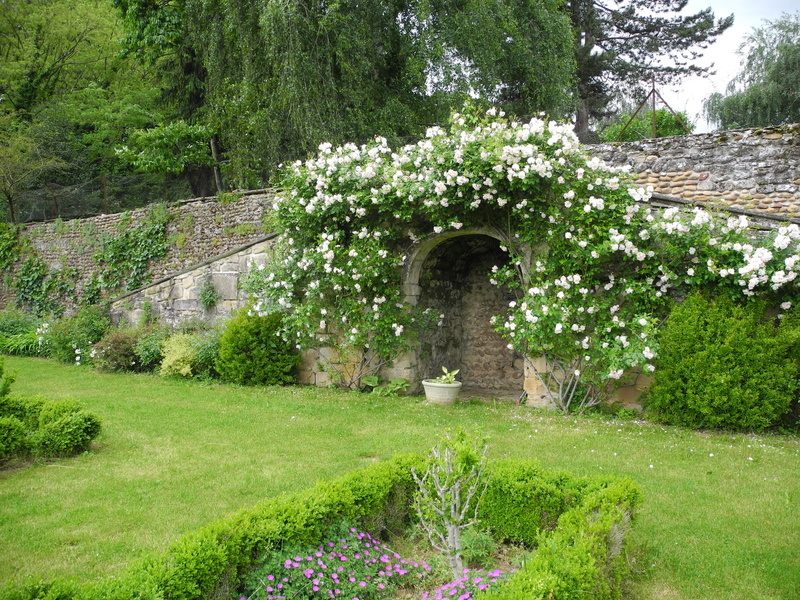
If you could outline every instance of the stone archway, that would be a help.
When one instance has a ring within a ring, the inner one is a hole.
[[[494,230],[469,229],[430,237],[419,243],[409,257],[403,283],[407,301],[425,308],[431,308],[444,316],[438,329],[423,333],[412,361],[417,379],[436,376],[444,366],[451,370],[460,369],[459,379],[464,383],[465,390],[472,393],[502,396],[518,396],[522,392],[524,379],[524,361],[522,356],[508,349],[506,341],[491,328],[490,317],[504,313],[514,296],[489,282],[492,267],[505,265],[509,259],[502,237]]]

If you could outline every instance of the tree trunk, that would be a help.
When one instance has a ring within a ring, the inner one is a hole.
[[[446,525],[447,530],[448,562],[455,580],[463,575],[463,563],[461,553],[460,529],[459,525],[453,522],[448,522]]]
[[[582,142],[590,136],[589,123],[589,114],[588,99],[582,98],[581,97],[579,106],[576,113],[576,118],[574,130],[578,137]]]

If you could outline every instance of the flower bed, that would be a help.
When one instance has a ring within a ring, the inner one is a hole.
[[[402,456],[353,472],[332,481],[319,483],[308,490],[273,498],[212,524],[179,540],[165,554],[138,562],[120,577],[83,585],[64,582],[34,585],[22,590],[7,590],[3,597],[19,599],[58,598],[62,600],[116,599],[191,600],[203,598],[239,598],[244,581],[256,571],[258,560],[270,555],[285,559],[284,552],[292,546],[319,544],[331,527],[342,522],[357,523],[361,531],[369,531],[376,539],[393,532],[404,531],[412,521],[411,500],[416,489],[410,468],[423,466],[423,456]],[[538,549],[514,575],[483,592],[489,598],[565,598],[579,590],[597,599],[620,598],[620,584],[626,573],[624,555],[626,534],[640,500],[639,488],[629,480],[614,478],[577,478],[565,473],[545,471],[530,461],[497,461],[493,466],[491,482],[482,502],[480,514],[482,525],[500,539],[521,543]]]

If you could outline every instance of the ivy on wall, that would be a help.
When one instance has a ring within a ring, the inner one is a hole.
[[[143,286],[148,281],[148,266],[150,261],[162,258],[166,255],[169,248],[166,233],[166,226],[169,220],[169,213],[165,205],[155,205],[149,211],[143,224],[133,228],[127,228],[130,218],[121,217],[117,234],[113,236],[104,236],[101,241],[101,248],[93,257],[99,268],[98,274],[88,286],[90,291],[128,291]]]
[[[145,284],[149,278],[148,267],[150,261],[164,258],[169,249],[165,227],[171,218],[166,205],[155,205],[149,209],[143,222],[135,227],[131,227],[131,213],[121,215],[114,234],[101,233],[98,237],[96,229],[83,227],[82,250],[97,248],[92,257],[97,268],[95,273],[83,286],[81,304],[91,305],[100,303],[104,297],[116,292],[134,289]],[[50,268],[42,257],[36,255],[30,247],[27,238],[19,236],[19,229],[13,225],[0,223],[0,267],[6,275],[3,284],[15,296],[17,306],[34,314],[60,316],[68,305],[75,301],[76,284],[82,277],[76,268]],[[56,233],[62,233],[68,229],[62,224],[56,223]]]
[[[48,315],[60,316],[64,312],[65,306],[64,300],[74,293],[78,273],[76,269],[50,269],[41,257],[29,256],[19,265],[14,285],[17,306],[27,311],[41,316]]]
[[[17,259],[19,254],[18,237],[18,229],[15,225],[8,223],[0,223],[0,269],[5,273]]]

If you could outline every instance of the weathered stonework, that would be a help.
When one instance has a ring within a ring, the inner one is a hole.
[[[654,192],[677,198],[778,215],[800,216],[800,124],[772,128],[739,130],[695,135],[688,135],[635,142],[601,144],[588,146],[590,153],[613,165],[629,165],[637,184],[653,186]]]
[[[265,264],[275,236],[262,236],[262,238],[179,273],[156,281],[140,289],[116,298],[110,305],[113,322],[134,325],[140,322],[147,311],[155,318],[174,327],[196,319],[211,322],[227,319],[237,310],[246,305],[248,296],[240,284],[242,278],[252,267]],[[200,291],[209,281],[213,286],[218,301],[211,307],[204,307],[200,299]]]
[[[548,401],[528,359],[513,353],[489,325],[490,316],[503,313],[510,298],[488,282],[488,270],[504,259],[502,232],[476,228],[427,236],[411,249],[401,278],[406,301],[435,309],[444,314],[443,328],[423,337],[419,345],[380,372],[385,379],[404,377],[416,385],[423,378],[437,375],[442,367],[458,368],[467,393],[478,390],[484,394],[515,398],[525,389],[530,405],[545,406]],[[763,215],[767,228],[773,220],[800,217],[800,124],[769,129],[746,130],[590,146],[587,151],[614,165],[630,165],[638,184],[652,185],[660,203],[697,202]],[[146,307],[173,326],[191,319],[224,319],[247,301],[240,282],[252,261],[266,262],[271,243],[263,224],[271,214],[272,192],[259,191],[226,205],[206,198],[171,206],[168,232],[170,247],[168,257],[149,266],[154,283],[114,300],[112,309],[117,319],[136,323]],[[75,267],[81,276],[77,291],[97,267],[92,258],[102,234],[115,235],[126,218],[128,228],[144,222],[145,209],[125,215],[105,215],[84,220],[28,225],[25,232],[34,250],[53,268]],[[322,386],[335,383],[334,369],[348,364],[333,347],[304,352],[300,381]],[[642,375],[629,378],[614,397],[628,406],[637,406],[638,396],[651,380]],[[207,280],[212,282],[221,300],[211,309],[204,310],[197,295]],[[12,299],[0,297],[0,305]]]
[[[245,245],[265,236],[264,221],[272,212],[273,191],[260,191],[246,194],[234,202],[222,204],[215,198],[202,198],[183,202],[168,207],[170,218],[167,228],[168,252],[164,258],[149,265],[150,280],[154,280],[179,273],[191,265],[197,265],[212,257]],[[98,216],[84,219],[27,224],[20,236],[28,240],[32,251],[44,260],[51,270],[75,268],[79,274],[75,292],[75,301],[79,300],[85,285],[99,268],[93,257],[101,247],[103,236],[117,236],[120,231],[134,228],[146,222],[149,209],[145,208],[125,213]],[[14,302],[11,290],[3,289],[0,304],[4,306]]]

